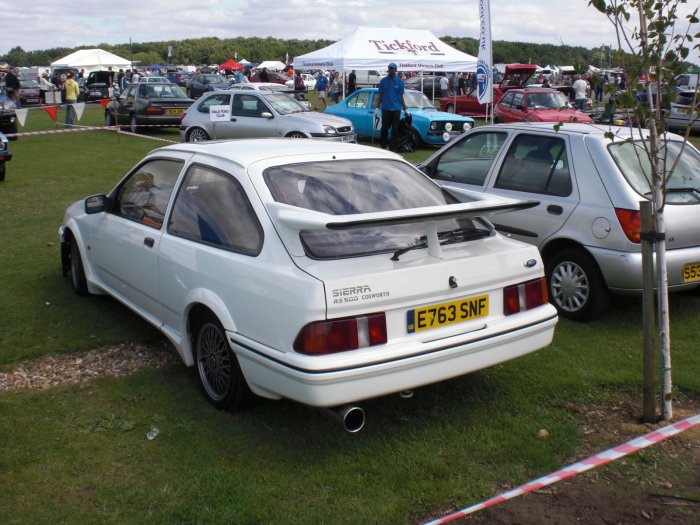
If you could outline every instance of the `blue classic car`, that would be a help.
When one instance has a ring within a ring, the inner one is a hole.
[[[474,120],[468,117],[444,112],[437,110],[422,92],[411,90],[406,90],[404,96],[408,111],[412,118],[415,145],[424,144],[441,146],[474,126]],[[380,112],[376,110],[378,88],[365,88],[356,91],[337,104],[327,107],[325,112],[349,119],[353,124],[358,136],[379,138],[381,125]]]

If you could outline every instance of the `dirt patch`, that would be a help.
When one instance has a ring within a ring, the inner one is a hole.
[[[631,456],[489,508],[451,522],[458,524],[520,525],[581,524],[624,525],[652,524],[657,525],[697,525],[700,521],[700,427],[696,427],[637,453],[638,458]],[[565,406],[580,422],[583,439],[573,463],[647,433],[665,424],[651,425],[640,423],[641,400],[621,393],[613,406]],[[674,421],[700,414],[700,398],[681,397],[673,402]],[[515,487],[503,486],[494,488],[494,495]]]
[[[105,376],[122,376],[130,374],[141,368],[148,367],[159,367],[180,360],[172,346],[164,341],[155,344],[145,345],[130,343],[101,347],[80,354],[72,355],[47,356],[33,360],[21,362],[6,372],[0,372],[0,392],[21,389],[46,389],[63,384],[78,383]]]

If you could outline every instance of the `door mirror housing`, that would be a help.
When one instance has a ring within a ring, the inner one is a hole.
[[[102,195],[95,195],[87,197],[84,202],[85,206],[85,214],[93,214],[100,213],[106,210],[107,203],[107,199],[106,195],[100,194]]]

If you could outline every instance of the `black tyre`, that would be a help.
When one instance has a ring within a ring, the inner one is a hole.
[[[193,336],[197,377],[203,393],[209,403],[219,409],[228,409],[237,410],[249,405],[252,399],[252,395],[242,373],[235,354],[231,349],[222,326],[218,319],[211,314],[206,314],[199,317],[194,325]]]
[[[77,295],[82,296],[88,295],[87,283],[81,256],[77,241],[73,238],[70,245],[70,272],[72,288]]]
[[[208,141],[210,138],[206,131],[204,129],[196,127],[197,128],[193,128],[187,132],[186,139],[189,142],[195,142]]]
[[[115,122],[114,117],[112,113],[106,110],[105,115],[105,126],[111,127],[115,126]]]
[[[132,115],[130,121],[130,131],[133,133],[138,133],[139,129],[138,123],[135,115]]]
[[[4,161],[0,161],[0,181],[4,181],[5,180],[6,166],[6,162]]]
[[[577,321],[590,321],[601,316],[607,308],[609,301],[609,293],[599,269],[591,256],[582,249],[569,248],[555,254],[547,261],[546,270],[550,302],[555,306],[562,317]]]
[[[495,122],[497,124],[502,123],[502,121],[500,117],[494,117],[494,124]]]
[[[307,138],[307,136],[301,132],[295,132],[292,132],[287,135],[288,138],[292,138],[303,139]]]
[[[412,138],[412,142],[414,149],[420,148],[423,144],[423,142],[421,138],[419,133],[414,129],[412,129],[411,138]]]

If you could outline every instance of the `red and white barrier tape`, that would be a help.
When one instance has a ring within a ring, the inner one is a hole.
[[[132,136],[170,143],[177,143],[177,141],[146,135],[129,132],[121,130],[115,126],[75,126],[62,129],[48,130],[29,132],[24,132],[4,135],[8,138],[32,136],[66,133],[84,131],[104,130],[111,131],[117,131],[119,134],[124,135]],[[172,127],[174,126],[158,125],[148,125],[140,127]]]
[[[700,414],[682,420],[629,441],[616,447],[607,450],[545,476],[539,478],[480,503],[455,512],[443,517],[424,523],[424,525],[437,525],[444,524],[478,511],[530,492],[616,460],[662,441],[700,424]]]

